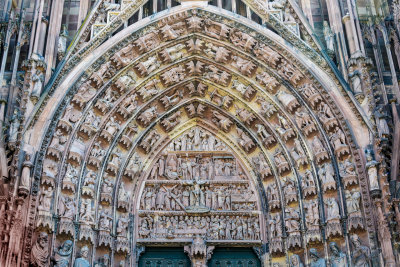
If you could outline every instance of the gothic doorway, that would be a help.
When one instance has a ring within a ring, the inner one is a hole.
[[[190,267],[191,265],[190,259],[188,257],[184,252],[183,247],[170,248],[152,247],[146,247],[146,250],[140,258],[139,261],[139,267]]]
[[[213,253],[212,257],[208,264],[209,267],[261,267],[261,264],[257,256],[254,251],[250,248],[216,248]]]

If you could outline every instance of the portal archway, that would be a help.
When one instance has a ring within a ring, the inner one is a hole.
[[[34,173],[34,189],[29,216],[38,231],[47,231],[51,237],[51,245],[54,249],[68,239],[73,241],[72,259],[84,244],[90,247],[92,263],[108,253],[113,262],[127,261],[132,265],[136,264],[138,247],[164,244],[184,246],[193,261],[207,259],[214,246],[235,246],[256,247],[262,256],[263,264],[282,263],[293,254],[300,254],[302,260],[308,262],[310,245],[317,248],[320,255],[330,253],[328,247],[331,241],[337,242],[343,253],[350,257],[349,233],[357,233],[365,243],[373,231],[368,182],[358,144],[365,145],[368,127],[352,101],[344,96],[335,78],[304,53],[285,43],[278,35],[251,22],[208,7],[179,6],[167,13],[160,13],[146,23],[128,27],[112,37],[63,76],[56,87],[45,96],[26,132],[27,142],[41,151],[37,158]]]

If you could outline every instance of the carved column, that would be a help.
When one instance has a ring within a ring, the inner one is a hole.
[[[352,22],[349,14],[347,14],[342,18],[343,23],[345,26],[347,38],[350,52],[350,57],[352,57],[356,56],[357,51],[359,51],[358,42],[358,40],[357,40],[354,32],[353,31]]]
[[[62,16],[59,15],[62,14],[64,4],[64,0],[59,0],[53,2],[49,26],[45,56],[46,63],[47,67],[45,78],[45,82],[46,84],[51,75],[51,71],[54,65],[57,55],[57,48],[58,36],[61,28]]]
[[[374,202],[377,211],[378,223],[378,238],[381,245],[381,248],[386,267],[392,267],[396,266],[396,264],[393,251],[391,236],[386,218],[384,216],[382,209],[383,201],[380,199],[376,199]]]
[[[342,17],[340,13],[340,8],[339,4],[337,0],[333,0],[331,1],[327,1],[330,26],[332,30],[335,35],[336,43],[338,47],[338,51],[339,55],[338,55],[342,72],[344,77],[347,77],[347,74],[346,63],[348,59],[347,49],[346,48],[345,37],[343,28],[342,21],[341,22]]]
[[[207,261],[212,258],[211,257],[215,246],[207,246],[206,241],[199,236],[196,236],[191,245],[187,246],[184,247],[185,252],[187,253],[192,263],[192,267],[207,267]]]
[[[89,9],[90,4],[90,0],[81,0],[80,2],[80,6],[78,19],[78,23],[77,28],[79,29],[83,21],[87,15],[87,13]]]

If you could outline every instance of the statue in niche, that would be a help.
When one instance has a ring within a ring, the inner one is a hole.
[[[27,153],[26,155],[25,153],[25,160],[23,163],[22,172],[21,172],[19,188],[19,189],[21,193],[21,190],[25,192],[24,194],[28,192],[30,187],[31,179],[31,169],[33,166],[30,159],[31,156]]]
[[[101,201],[108,202],[106,203],[111,203],[112,199],[112,195],[113,189],[114,184],[111,179],[107,178],[106,177],[103,181],[101,188]]]
[[[280,54],[272,49],[268,46],[262,43],[255,47],[254,52],[257,57],[262,59],[265,61],[263,62],[268,62],[268,64],[274,68],[276,68],[277,65],[281,58]],[[285,1],[287,0],[283,0]]]
[[[274,137],[270,134],[269,133],[266,129],[264,125],[260,124],[256,124],[257,132],[257,133],[261,139],[265,146],[266,145],[268,147],[275,143],[276,141]]]
[[[145,126],[147,126],[153,119],[157,117],[157,108],[154,106],[145,110],[138,118],[139,121]]]
[[[318,253],[317,249],[313,248],[310,248],[309,252],[311,260],[310,267],[326,267],[326,263],[324,258],[321,258],[318,254]]]
[[[292,138],[296,136],[290,124],[287,119],[279,114],[278,115],[278,124],[276,127],[277,132],[279,133],[284,140],[285,141],[287,141]]]
[[[263,98],[259,96],[257,96],[257,103],[259,103],[261,107],[261,109],[260,111],[262,115],[268,118],[272,116],[273,114],[277,112],[277,111],[274,105],[271,103],[267,101]]]
[[[94,109],[90,109],[87,116],[86,117],[84,121],[84,125],[86,125],[93,128],[97,130],[99,128],[101,120],[101,117],[95,115],[95,114],[93,110]]]
[[[250,85],[246,85],[242,83],[237,80],[234,80],[232,83],[232,88],[236,89],[246,100],[250,100],[255,92],[256,92],[254,88]]]
[[[176,45],[165,49],[159,53],[160,57],[166,62],[172,62],[179,59],[183,57],[184,54],[182,50],[186,47],[185,46],[184,44],[178,44]]]
[[[10,142],[13,142],[17,140],[17,135],[22,117],[21,113],[19,109],[20,108],[15,108],[12,116],[10,120],[9,134],[9,138]]]
[[[207,72],[204,73],[204,77],[207,79],[209,79],[221,85],[226,86],[228,83],[231,77],[232,76],[228,73],[217,68],[216,66],[212,65],[208,65],[206,68]]]
[[[127,210],[129,206],[129,193],[126,191],[125,186],[125,185],[122,181],[118,192],[118,207],[123,209]]]
[[[231,40],[234,45],[239,47],[247,51],[250,51],[257,43],[257,41],[253,37],[246,33],[238,30],[237,29],[233,29],[231,32],[230,37]]]
[[[357,69],[356,70],[354,66],[350,65],[348,72],[349,73],[348,76],[350,80],[353,92],[357,99],[361,100],[362,100],[363,96],[362,95],[363,93],[361,79],[361,74],[360,70]]]
[[[165,109],[167,109],[179,103],[179,102],[183,97],[183,90],[176,90],[173,94],[169,96],[167,95],[163,96],[165,97],[160,98],[161,103],[163,104]]]
[[[33,74],[31,79],[34,84],[33,83],[33,87],[30,98],[34,104],[38,101],[43,86],[44,78],[44,74],[42,70],[38,68],[37,68],[35,73]]]
[[[35,267],[39,267],[46,266],[48,265],[49,255],[49,250],[48,237],[47,233],[43,232],[41,232],[38,237],[36,242],[33,246],[31,252],[31,256],[30,261],[32,266]]]
[[[357,173],[356,175],[355,165],[351,162],[350,158],[346,158],[343,162],[339,162],[339,173],[342,178],[343,181],[345,186],[346,187],[353,184],[354,185],[358,184]],[[367,164],[366,166],[368,170],[368,158],[367,160]]]
[[[345,192],[346,202],[348,217],[348,226],[349,230],[358,228],[362,229],[364,228],[363,217],[361,212],[360,205],[361,193],[354,188],[351,191],[347,190]]]
[[[330,135],[330,139],[333,144],[334,148],[335,151],[338,157],[340,157],[349,153],[349,150],[345,140],[345,136],[342,130],[338,127],[336,127],[336,131]]]
[[[322,180],[322,184],[324,192],[328,191],[329,190],[334,190],[336,189],[336,185],[335,176],[332,164],[330,163],[324,163],[326,164],[322,165],[318,171],[318,174],[321,180]]]
[[[158,61],[156,56],[152,56],[154,57],[149,57],[148,59],[137,64],[136,67],[138,70],[141,76],[143,76],[147,75],[158,68],[160,65],[159,61]]]
[[[106,246],[111,247],[114,239],[110,234],[110,232],[112,228],[112,223],[113,219],[108,209],[103,209],[100,214],[99,223],[99,233],[98,242],[99,246],[103,245]]]
[[[77,92],[74,96],[72,100],[72,102],[77,104],[82,107],[83,105],[89,101],[95,96],[97,91],[96,90],[91,84],[92,83],[88,80],[80,86]]]
[[[307,165],[307,158],[305,154],[299,139],[295,139],[294,143],[294,147],[291,150],[291,154],[297,165],[299,167],[303,165]]]
[[[148,133],[148,134],[143,140],[140,145],[145,151],[147,153],[149,153],[152,148],[154,148],[154,145],[158,140],[160,136],[157,131],[158,130],[153,129],[153,130]]]
[[[219,40],[224,38],[228,38],[231,28],[226,25],[222,23],[216,22],[206,18],[204,27],[205,29],[205,33],[210,36]]]
[[[94,223],[95,221],[94,214],[94,210],[90,199],[82,199],[82,203],[80,209],[80,221],[82,221],[86,223]]]
[[[90,263],[89,263],[88,258],[89,248],[87,246],[83,246],[80,252],[80,257],[76,258],[74,262],[74,267],[90,267]]]
[[[59,233],[64,233],[74,235],[75,233],[75,227],[73,221],[74,217],[76,213],[76,205],[74,199],[71,198],[67,196],[63,196],[60,198],[59,211],[60,218],[59,229]]]
[[[353,247],[352,253],[351,255],[353,266],[358,267],[370,267],[370,249],[367,247],[362,245],[359,236],[356,234],[354,234],[350,236],[351,243]]]
[[[57,249],[55,249],[55,255],[53,259],[52,260],[54,263],[54,267],[67,267],[69,266],[70,258],[72,251],[73,247],[73,243],[71,240],[67,240]]]
[[[122,213],[118,220],[117,227],[117,235],[120,236],[126,237],[127,235],[128,228],[129,224],[129,215],[125,213]]]
[[[127,253],[129,252],[129,241],[127,237],[129,222],[129,215],[125,213],[119,217],[117,224],[117,230],[116,228],[117,236],[116,247],[116,251]]]
[[[324,202],[327,207],[327,215],[326,219],[327,225],[326,230],[328,238],[329,237],[335,235],[342,235],[342,225],[340,221],[341,215],[340,217],[339,206],[335,198],[328,198],[324,200]]]
[[[334,267],[346,267],[347,265],[346,258],[346,254],[341,251],[337,243],[335,242],[330,242],[329,247],[331,254],[330,258],[331,266]]]
[[[331,29],[329,25],[328,21],[324,20],[323,25],[323,32],[325,40],[327,50],[330,55],[333,55],[335,48],[334,44],[335,40],[334,34]]]
[[[339,207],[337,201],[333,198],[329,198],[324,201],[327,206],[327,221],[334,219],[340,219]]]
[[[207,47],[204,51],[204,53],[210,57],[215,59],[216,62],[221,62],[226,63],[229,59],[230,51],[225,48],[222,46],[216,46],[215,44],[208,42],[210,43],[206,43],[206,47]]]
[[[54,134],[47,153],[50,155],[56,157],[58,161],[59,160],[61,156],[61,154],[64,150],[64,146],[67,140],[67,138],[63,133],[61,129],[57,129],[55,133]]]
[[[138,90],[138,92],[143,99],[145,101],[146,101],[153,96],[159,93],[160,89],[158,85],[158,83],[161,81],[157,79],[152,79],[154,80],[151,80]]]
[[[360,212],[360,202],[361,194],[353,188],[351,192],[348,190],[345,191],[346,201],[347,207],[347,211],[349,214],[354,213]]]
[[[368,173],[370,190],[378,190],[380,189],[379,185],[378,176],[378,170],[377,168],[378,162],[373,159],[373,154],[372,150],[368,149],[366,151],[366,159],[367,163],[366,166]]]
[[[297,193],[294,180],[290,179],[292,178],[286,178],[288,179],[284,179],[283,191],[285,196],[286,202],[288,204],[292,202],[297,201]]]
[[[324,102],[321,102],[319,107],[319,111],[318,114],[320,119],[324,125],[324,126],[328,131],[333,128],[337,126],[338,126],[337,121],[332,111],[328,105]]]
[[[295,113],[296,118],[295,119],[297,124],[299,128],[303,130],[306,136],[307,136],[316,131],[316,128],[314,123],[311,117],[307,112],[297,111]]]
[[[238,56],[233,56],[233,60],[232,65],[236,68],[244,75],[251,76],[253,72],[257,69],[257,66],[255,64],[248,60],[240,57]]]
[[[319,163],[329,158],[326,150],[318,136],[315,135],[312,140],[312,147],[314,154],[316,158],[317,163]]]
[[[250,126],[251,124],[256,118],[253,114],[244,108],[241,108],[235,105],[236,112],[236,116],[237,116],[245,123]]]
[[[166,22],[164,26],[162,21],[159,25],[160,29],[160,32],[163,37],[163,40],[172,40],[177,38],[182,34],[185,32],[185,23],[181,21],[175,23],[170,25],[167,23]]]
[[[185,69],[184,66],[180,65],[180,66],[172,68],[160,75],[166,85],[171,85],[171,84],[179,82],[185,79],[186,75]]]
[[[85,177],[82,190],[82,194],[89,195],[87,196],[94,197],[94,192],[96,181],[96,173],[92,172],[94,171],[89,170]]]
[[[294,254],[290,257],[290,267],[304,267],[304,266],[299,256],[300,255]]]
[[[76,187],[79,175],[78,171],[75,167],[70,164],[69,164],[65,175],[63,179],[63,186],[62,188],[66,190],[71,190],[74,194],[75,192],[75,187]]]
[[[255,145],[251,138],[241,129],[240,128],[236,128],[238,136],[237,141],[242,148],[248,153],[250,152],[250,151]]]
[[[276,96],[279,101],[284,105],[289,112],[292,112],[296,110],[300,105],[296,98],[290,93],[280,90],[278,92]]]
[[[263,72],[256,75],[256,79],[260,84],[265,86],[269,93],[274,94],[280,85],[280,84],[276,78],[270,75],[266,72]]]
[[[149,51],[154,48],[157,47],[160,42],[160,40],[158,34],[158,30],[152,30],[152,31],[141,37],[140,37],[134,42],[139,49],[140,54],[141,53]]]
[[[274,156],[274,160],[279,173],[281,174],[285,173],[285,172],[290,170],[289,165],[286,159],[282,153],[282,151],[278,148],[275,152],[273,156]]]
[[[51,208],[52,199],[53,193],[53,189],[52,187],[48,187],[47,190],[43,190],[40,196],[39,205],[38,210],[40,211],[49,212],[50,214]]]
[[[314,199],[307,202],[305,202],[305,209],[307,210],[306,217],[306,221],[307,225],[312,226],[319,226],[319,223],[320,219],[319,214],[318,201]]]
[[[228,119],[228,117],[223,116],[223,115],[216,111],[213,111],[213,114],[215,118],[213,118],[213,122],[215,122],[218,126],[221,129],[226,132],[230,132],[229,131],[230,128],[233,123],[232,121]]]
[[[306,170],[303,178],[301,181],[301,186],[303,190],[305,196],[316,194],[316,188],[312,173],[310,170]]]
[[[263,155],[260,153],[257,157],[253,157],[253,163],[255,164],[258,171],[262,179],[265,179],[271,175],[272,175],[272,172],[270,168]]]
[[[129,64],[130,61],[134,59],[137,55],[137,54],[134,48],[136,46],[132,43],[130,44],[129,44],[125,47],[121,49],[113,55],[110,59],[118,69],[123,67]]]

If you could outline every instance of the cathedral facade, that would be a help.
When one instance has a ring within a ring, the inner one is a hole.
[[[400,266],[400,188],[397,182],[400,177],[400,88],[400,1],[394,0],[79,0],[0,0],[0,82],[0,266],[112,267],[144,266],[255,266],[367,267],[380,266]]]

